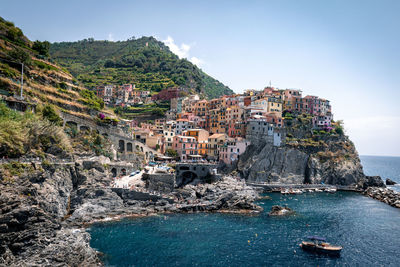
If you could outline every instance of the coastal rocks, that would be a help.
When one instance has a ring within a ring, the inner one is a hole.
[[[351,185],[356,185],[365,177],[360,160],[354,146],[347,136],[328,136],[322,140],[309,142],[307,147],[301,146],[283,145],[279,147],[274,146],[268,143],[262,142],[248,146],[246,150],[239,158],[237,165],[237,170],[248,182],[263,183],[290,184],[314,184]],[[320,144],[314,147],[313,143]]]
[[[89,236],[84,232],[70,232],[73,230],[62,227],[62,221],[69,212],[69,201],[73,186],[70,169],[75,166],[66,165],[49,168],[49,171],[41,172],[34,172],[24,176],[17,177],[11,181],[0,181],[0,229],[1,233],[0,244],[0,265],[11,266],[57,266],[99,265],[97,253],[89,247]],[[32,179],[35,174],[40,179]]]
[[[308,158],[307,154],[299,150],[283,147],[276,147],[271,144],[260,143],[259,145],[252,145],[247,149],[245,153],[241,155],[238,164],[238,171],[245,177],[247,181],[256,182],[279,183],[296,184],[304,182],[304,176],[306,169]],[[260,146],[263,148],[260,150]]]
[[[380,201],[390,205],[397,208],[400,208],[400,192],[396,192],[388,188],[374,187],[368,187],[363,193],[363,194]]]
[[[259,197],[255,190],[236,178],[226,177],[219,181],[211,184],[188,185],[183,188],[175,189],[169,193],[167,189],[162,192],[153,192],[145,188],[140,188],[136,191],[127,189],[111,187],[112,178],[107,168],[102,169],[103,165],[79,162],[53,164],[42,171],[33,171],[25,176],[17,177],[11,180],[0,180],[0,265],[13,266],[96,266],[100,264],[98,256],[89,243],[90,237],[84,229],[79,229],[83,225],[97,221],[101,221],[129,216],[144,216],[159,213],[186,212],[225,212],[248,213],[257,212],[262,209],[253,202]]]
[[[283,207],[276,205],[275,205],[271,207],[271,211],[267,214],[270,216],[285,216],[294,214],[295,212],[291,209],[287,207]]]
[[[383,181],[380,176],[365,176],[365,178],[361,179],[358,184],[359,186],[360,187],[365,190],[366,189],[369,187],[386,187]]]
[[[386,185],[396,185],[397,183],[392,180],[388,178],[386,180]]]
[[[322,183],[336,185],[352,185],[356,184],[365,177],[363,171],[362,166],[358,158],[349,158],[345,160],[338,160],[334,159],[328,160],[319,158],[317,155],[311,155],[308,161],[306,170],[305,175],[305,182],[312,184],[320,184]]]
[[[258,212],[263,210],[253,202],[258,198],[258,193],[252,188],[248,186],[243,182],[231,177],[224,177],[221,181],[211,184],[202,184],[195,186],[191,185],[187,185],[183,188],[176,191],[175,194],[178,198],[185,197],[184,201],[179,203],[177,207],[178,211],[187,212],[205,211],[234,212]]]

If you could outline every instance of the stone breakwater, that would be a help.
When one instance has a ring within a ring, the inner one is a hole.
[[[97,266],[102,265],[96,252],[90,245],[90,236],[85,230],[83,226],[96,221],[103,221],[125,217],[136,217],[152,215],[160,213],[189,212],[229,212],[242,213],[257,212],[262,209],[253,203],[258,197],[257,192],[243,182],[231,177],[225,177],[220,181],[210,184],[188,185],[182,188],[175,189],[169,193],[153,192],[147,188],[143,188],[139,191],[111,187],[111,180],[109,171],[99,163],[90,165],[77,162],[69,165],[33,166],[28,173],[8,179],[0,172],[0,266]]]
[[[363,194],[380,201],[390,205],[397,208],[400,208],[400,193],[392,190],[388,188],[374,187],[368,187],[363,193]]]

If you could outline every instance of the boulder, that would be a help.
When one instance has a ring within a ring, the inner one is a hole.
[[[365,178],[360,181],[359,185],[364,189],[368,188],[369,187],[385,187],[385,185],[383,181],[380,176],[365,176]]]
[[[393,185],[398,184],[392,180],[388,178],[386,180],[386,185]]]
[[[291,209],[287,207],[282,207],[277,205],[273,205],[275,206],[272,206],[271,211],[267,214],[270,216],[283,216],[290,215],[294,214],[294,211]]]

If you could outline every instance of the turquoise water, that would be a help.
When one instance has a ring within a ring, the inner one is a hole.
[[[400,248],[400,210],[356,193],[346,192],[339,192],[335,194],[321,193],[308,193],[289,197],[271,193],[272,200],[263,200],[259,203],[266,211],[256,216],[220,214],[178,214],[126,220],[95,225],[89,230],[92,237],[91,245],[104,253],[103,262],[109,266],[281,266],[400,266],[400,259],[398,255]],[[325,236],[329,242],[344,246],[340,259],[314,255],[301,250],[297,245],[308,235],[316,235]],[[275,218],[267,215],[268,210],[275,204],[286,204],[297,212],[295,216]]]

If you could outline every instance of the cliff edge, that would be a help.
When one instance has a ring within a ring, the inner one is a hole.
[[[303,184],[308,183],[313,184],[352,185],[361,185],[368,180],[364,174],[362,166],[356,149],[352,141],[341,132],[329,132],[312,130],[308,125],[304,124],[299,123],[286,127],[282,145],[276,146],[263,140],[252,140],[252,144],[248,147],[245,153],[240,156],[237,165],[237,170],[246,181],[255,182],[293,184]]]

